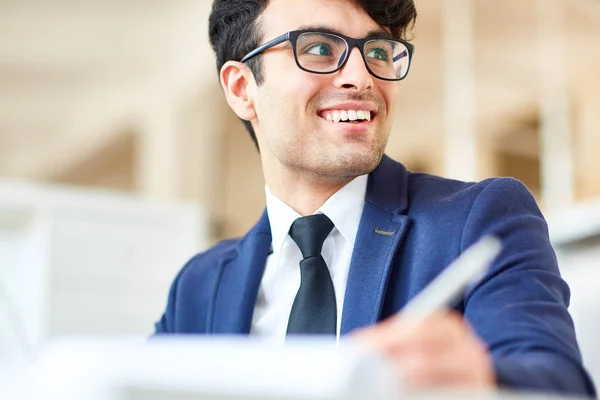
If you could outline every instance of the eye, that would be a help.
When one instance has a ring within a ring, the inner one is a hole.
[[[305,50],[305,53],[314,55],[323,56],[328,56],[332,55],[331,46],[327,44],[323,43],[317,43],[312,45]]]
[[[379,48],[374,48],[369,51],[366,55],[368,58],[371,58],[382,61],[388,61],[389,59],[388,53],[383,49]]]

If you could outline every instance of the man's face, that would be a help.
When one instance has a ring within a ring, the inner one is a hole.
[[[398,83],[378,79],[369,74],[358,48],[353,48],[344,68],[332,74],[319,75],[303,71],[296,66],[291,44],[287,42],[262,53],[264,83],[254,89],[256,118],[253,122],[260,148],[263,166],[267,180],[271,177],[277,180],[278,171],[299,172],[321,179],[336,181],[350,178],[371,172],[379,163],[387,143],[392,123],[392,115],[398,92]],[[289,31],[311,27],[327,28],[355,38],[364,38],[372,30],[384,30],[362,9],[349,0],[271,0],[261,19],[264,35],[264,42]],[[352,122],[337,122],[329,120],[340,115],[362,111],[371,113],[370,121]]]

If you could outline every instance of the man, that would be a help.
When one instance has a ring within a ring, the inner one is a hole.
[[[260,152],[266,187],[267,211],[244,238],[224,241],[192,259],[181,271],[172,285],[165,314],[156,325],[156,333],[251,334],[285,339],[287,334],[354,334],[357,340],[389,356],[403,378],[415,385],[454,385],[491,388],[502,387],[594,395],[594,388],[583,368],[567,306],[570,291],[561,280],[545,223],[531,195],[522,184],[510,179],[493,179],[474,185],[411,172],[384,155],[402,79],[407,75],[413,50],[402,38],[417,17],[413,0],[215,0],[210,18],[210,40],[216,52],[220,80],[229,105],[244,122]],[[484,279],[469,290],[453,309],[415,325],[408,320],[392,324],[387,318],[395,314],[466,248],[488,233],[500,237],[505,249]]]

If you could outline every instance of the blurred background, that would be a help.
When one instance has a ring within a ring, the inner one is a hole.
[[[207,36],[210,0],[132,1],[62,1],[0,0],[0,340],[0,361],[20,359],[39,351],[48,340],[62,335],[87,334],[103,336],[151,333],[165,306],[168,288],[175,274],[192,255],[220,239],[244,234],[259,217],[265,202],[259,156],[243,126],[224,102]],[[594,284],[600,272],[600,80],[600,0],[418,0],[419,17],[413,33],[416,53],[409,77],[400,83],[401,94],[387,153],[411,169],[465,180],[479,180],[494,176],[512,176],[523,181],[534,194],[547,217],[562,270],[573,291],[572,311],[588,367],[598,370],[600,356],[592,344],[600,309]]]

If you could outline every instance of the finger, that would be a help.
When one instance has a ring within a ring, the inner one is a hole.
[[[361,332],[357,337],[362,341],[369,346],[388,351],[398,351],[404,348],[425,347],[443,347],[458,340],[469,333],[464,325],[462,318],[450,313],[445,313],[432,316],[424,320],[418,322],[414,322],[409,319],[389,319],[375,326]]]
[[[396,365],[401,377],[405,377],[416,384],[463,386],[467,385],[475,387],[493,387],[495,381],[493,367],[490,356],[485,346],[476,337],[466,336],[459,341],[448,346],[418,346],[408,347],[401,350],[389,351],[386,355]]]
[[[465,354],[464,347],[461,346],[458,351],[434,352],[414,352],[404,353],[391,359],[398,373],[404,384],[412,388],[425,387],[451,387],[493,388],[493,371],[477,358]]]

